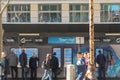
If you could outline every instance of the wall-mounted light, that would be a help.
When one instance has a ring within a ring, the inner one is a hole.
[[[120,33],[105,33],[106,36],[120,36]]]
[[[19,33],[19,36],[39,36],[41,34],[37,33]]]

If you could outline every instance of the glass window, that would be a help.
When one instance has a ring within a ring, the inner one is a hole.
[[[89,5],[87,4],[70,4],[69,8],[70,6],[70,14],[69,12],[70,18],[70,22],[88,22],[89,9]]]
[[[49,5],[42,4],[44,5],[39,5],[39,9],[38,7],[39,11],[49,11]]]
[[[83,4],[82,6],[81,4],[82,10],[89,10],[89,8],[88,4]]]
[[[57,5],[51,5],[50,8],[51,11],[57,10]]]
[[[101,22],[120,22],[119,18],[120,20],[120,4],[102,4],[101,7],[101,14],[100,12],[101,17],[101,19],[100,17]]]
[[[72,49],[70,48],[64,48],[64,66],[65,66],[72,63]]]
[[[43,4],[38,6],[39,11],[38,18],[39,22],[61,22],[61,5],[59,4]]]
[[[59,62],[59,66],[61,66],[61,48],[53,48],[53,52],[56,52],[56,57],[58,58]]]
[[[80,5],[78,4],[74,5],[70,5],[70,10],[80,10]]]
[[[16,5],[14,4],[15,5],[12,4],[8,6],[7,9],[7,21],[10,22],[30,22],[30,5],[29,5],[25,4],[27,5],[23,4],[25,5],[21,4]]]

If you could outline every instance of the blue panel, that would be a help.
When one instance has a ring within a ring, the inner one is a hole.
[[[76,37],[49,37],[48,40],[48,44],[76,44]]]

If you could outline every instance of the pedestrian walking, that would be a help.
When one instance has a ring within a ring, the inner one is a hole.
[[[76,68],[77,72],[76,70],[77,74],[76,72],[76,80],[83,80],[85,76],[86,70],[86,65],[85,58],[84,58],[82,53],[80,51],[77,55],[77,59]]]
[[[11,74],[12,80],[15,80],[13,79],[17,80],[18,78],[18,67],[17,69],[18,61],[18,57],[13,49],[10,54],[8,56],[9,65],[11,70]]]
[[[7,77],[9,73],[9,63],[7,58],[7,54],[4,52],[2,52],[1,59],[2,57],[1,61],[2,73],[2,80],[8,80],[8,77]]]
[[[57,72],[59,68],[59,62],[57,56],[56,58],[56,53],[55,51],[52,55],[51,62],[52,75],[52,78],[55,80],[57,80]]]
[[[23,48],[22,52],[19,57],[20,65],[22,69],[22,80],[26,80],[27,78],[27,74],[26,69],[27,71],[27,56],[24,49]]]
[[[44,68],[45,69],[44,74],[42,78],[42,80],[53,80],[52,77],[51,67],[50,64],[51,59],[51,55],[52,54],[48,53],[47,52],[46,57],[42,64],[42,68]]]
[[[31,72],[31,80],[37,80],[37,64],[39,63],[37,63],[39,60],[37,56],[36,58],[36,53],[34,53],[33,52],[32,57],[30,57],[29,61],[29,65]]]
[[[106,58],[103,53],[102,54],[100,50],[97,52],[99,53],[96,60],[97,60],[98,66],[98,73],[99,77],[98,75],[98,80],[105,80],[105,75],[106,71],[105,67],[106,63]]]

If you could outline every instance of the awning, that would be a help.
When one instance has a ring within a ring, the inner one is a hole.
[[[89,30],[89,24],[3,24],[3,28],[5,32],[11,32],[26,33],[33,33],[48,32],[67,32],[65,33],[70,32],[87,32],[88,34]],[[95,24],[95,32],[102,33],[100,32],[110,33],[108,32],[115,33],[119,33],[120,31],[120,24]]]

